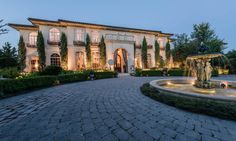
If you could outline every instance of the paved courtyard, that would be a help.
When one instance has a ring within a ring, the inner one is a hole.
[[[174,140],[181,141],[236,141],[236,122],[232,121],[224,120],[208,116],[191,113],[171,107],[153,100],[141,94],[139,88],[143,83],[160,78],[156,77],[145,77],[141,78],[126,76],[118,78],[75,83],[53,87],[31,92],[26,94],[6,99],[0,100],[0,141],[83,141],[83,140],[94,141],[104,140],[105,141],[133,141],[137,140],[144,141],[150,141],[154,140],[163,141],[170,141]],[[224,77],[223,79],[236,79],[236,77]]]

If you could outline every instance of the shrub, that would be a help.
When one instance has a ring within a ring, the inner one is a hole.
[[[3,68],[5,69],[0,69],[0,76],[1,76],[5,78],[15,78],[19,76],[20,74],[18,69],[16,68]]]
[[[11,96],[13,92],[14,93],[19,92],[26,90],[30,90],[35,88],[46,87],[55,85],[60,84],[72,82],[83,81],[88,80],[88,75],[87,73],[83,73],[65,74],[61,74],[57,76],[40,76],[35,73],[31,74],[33,75],[26,76],[28,75],[26,73],[25,77],[21,77],[18,79],[0,80],[0,98],[3,97]],[[117,73],[110,71],[107,71],[103,72],[94,72],[95,76],[95,79],[112,78],[117,76]]]
[[[62,83],[74,82],[79,81],[84,81],[88,79],[87,75],[82,73],[78,73],[74,74],[69,74],[59,75],[58,78],[59,82]]]
[[[0,91],[5,94],[13,93],[18,92],[25,90],[30,90],[28,89],[43,87],[47,86],[51,86],[54,82],[56,79],[56,77],[54,76],[40,76],[40,77],[19,79],[3,80],[0,81]]]
[[[117,77],[117,73],[112,71],[106,71],[102,72],[94,72],[95,78],[96,79],[101,79],[108,78],[112,78]]]
[[[208,115],[215,116],[220,118],[236,120],[236,103],[231,101],[232,102],[222,100],[203,98],[188,96],[183,95],[173,94],[166,92],[161,92],[154,88],[150,86],[151,85],[147,83],[140,87],[141,92],[145,95],[150,97],[156,100],[172,106],[193,112],[200,113]]]
[[[168,70],[169,77],[170,76],[184,76],[185,72],[183,69],[172,69]]]
[[[139,76],[163,76],[163,72],[160,70],[139,70],[137,71],[136,69],[136,74],[134,75]]]
[[[212,76],[216,77],[220,75],[219,74],[218,69],[213,69],[212,74]]]
[[[62,72],[62,68],[58,66],[48,66],[41,72],[39,73],[42,75],[58,75]]]

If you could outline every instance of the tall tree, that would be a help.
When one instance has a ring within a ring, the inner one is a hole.
[[[36,46],[37,46],[37,50],[39,58],[39,70],[41,70],[41,71],[45,68],[46,64],[46,58],[45,51],[45,47],[43,35],[41,31],[38,31],[37,41]]]
[[[143,68],[147,68],[148,67],[147,56],[147,42],[145,36],[144,36],[142,44],[142,56]]]
[[[7,32],[9,31],[5,28],[4,27],[8,24],[2,24],[1,26],[1,24],[3,21],[3,19],[1,19],[0,22],[0,35],[3,34],[9,33]]]
[[[230,66],[230,72],[234,74],[236,74],[236,50],[233,50],[229,51],[226,55],[226,56],[229,60]]]
[[[156,65],[154,66],[157,66],[160,60],[160,47],[158,42],[157,41],[156,39],[155,41],[155,59]]]
[[[23,38],[23,36],[20,36],[19,42],[18,45],[19,54],[18,52],[19,59],[19,63],[21,71],[25,71],[24,70],[26,66],[26,48]]]
[[[166,44],[165,51],[166,49],[166,62],[169,63],[170,61],[171,54],[171,50],[169,40]]]
[[[100,52],[100,62],[102,67],[104,67],[106,64],[106,47],[104,39],[103,35],[99,44]]]
[[[223,53],[223,51],[226,47],[224,46],[226,45],[223,40],[218,38],[218,37],[215,33],[215,32],[211,27],[209,23],[200,23],[202,24],[197,24],[193,25],[193,32],[191,34],[192,40],[195,40],[197,43],[197,45],[199,48],[202,42],[206,47],[206,49],[205,53],[210,53],[219,52]]]
[[[85,46],[86,50],[87,64],[87,67],[90,68],[91,66],[91,47],[90,49],[91,44],[91,40],[88,34],[86,36],[86,42]]]
[[[63,31],[60,38],[60,52],[61,60],[62,68],[66,70],[68,69],[68,53],[67,42],[67,38],[65,33]]]
[[[17,67],[17,52],[15,47],[12,47],[10,43],[8,42],[6,42],[2,47],[0,50],[0,68],[15,67]]]

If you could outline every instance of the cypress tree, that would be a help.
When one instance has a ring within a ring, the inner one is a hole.
[[[87,33],[86,38],[86,46],[85,44],[86,52],[87,62],[87,66],[88,68],[91,67],[91,47],[90,49],[91,41],[89,36]]]
[[[156,65],[157,67],[159,60],[160,62],[160,47],[158,42],[157,41],[156,39],[155,41],[155,59]]]
[[[43,35],[41,31],[38,31],[37,41],[36,46],[37,46],[37,50],[39,58],[39,70],[41,71],[45,68],[46,64],[46,58],[45,51],[45,47]]]
[[[169,40],[166,44],[166,62],[169,63],[170,62],[171,52]]]
[[[26,49],[25,44],[23,38],[23,36],[20,36],[19,42],[18,45],[18,51],[19,49],[18,53],[19,51],[18,55],[19,59],[19,63],[21,71],[25,71],[24,70],[26,66]]]
[[[106,64],[106,47],[104,39],[103,35],[99,44],[100,52],[100,62],[102,67],[104,67]]]
[[[148,64],[147,59],[147,42],[145,36],[142,43],[142,56],[143,68],[147,68],[148,65],[147,62]]]
[[[66,70],[67,70],[68,66],[67,64],[68,60],[68,53],[67,42],[67,38],[65,33],[64,32],[61,34],[60,41],[60,52],[61,60],[62,68]]]

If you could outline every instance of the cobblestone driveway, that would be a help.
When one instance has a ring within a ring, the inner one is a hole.
[[[2,100],[0,100],[0,140],[5,141],[84,141],[82,140],[97,141],[101,140],[108,141],[114,141],[118,140],[123,141],[129,140],[130,141],[136,140],[145,141],[153,140],[166,141],[178,140],[179,141],[236,141],[236,122],[224,120],[212,117],[192,113],[180,110],[155,101],[141,94],[139,88],[142,84],[158,78],[157,77],[147,78],[126,77],[114,79],[108,79],[76,83],[59,86],[36,91],[23,95]]]

